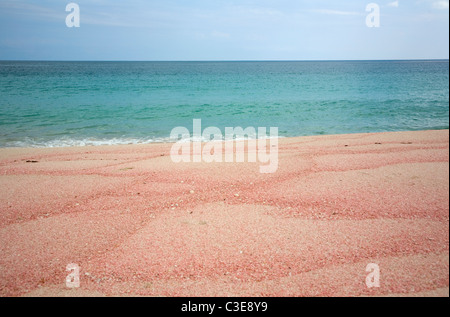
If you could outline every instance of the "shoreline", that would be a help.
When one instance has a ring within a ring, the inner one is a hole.
[[[0,148],[0,183],[3,189],[0,199],[0,296],[213,296],[249,297],[258,296],[449,296],[449,130],[428,130],[284,138],[279,140],[279,170],[273,174],[261,174],[256,163],[172,163],[170,156],[171,143],[53,148]],[[382,274],[380,288],[366,288],[366,266],[370,263],[379,264]],[[67,264],[79,264],[81,288],[68,289],[65,283]]]
[[[38,146],[34,147],[32,146],[4,147],[0,147],[0,151],[13,150],[15,149],[20,150],[26,150],[37,149],[35,150],[50,149],[59,150],[76,148],[80,149],[91,148],[99,148],[103,147],[106,148],[110,147],[131,146],[141,146],[164,145],[172,145],[178,142],[176,141],[150,141],[152,142],[147,142],[123,144],[109,144],[93,145],[89,145],[59,146]],[[413,133],[427,132],[450,131],[447,127],[446,129],[413,130],[390,131],[376,132],[365,132],[338,134],[321,134],[298,136],[279,136],[278,139],[281,140],[291,140],[303,138],[324,137],[322,138],[331,137],[348,137],[362,135],[379,135],[388,134]],[[236,139],[232,141],[226,141],[224,140],[215,142],[245,142],[249,141],[260,140],[259,138],[255,139]],[[207,141],[201,141],[202,145],[208,143]],[[270,140],[271,136],[264,139]],[[189,140],[192,142],[199,142],[197,141]]]

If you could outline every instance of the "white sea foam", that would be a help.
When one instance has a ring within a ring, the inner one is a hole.
[[[74,139],[67,137],[57,139],[49,140],[26,138],[20,141],[12,141],[4,143],[2,147],[13,148],[50,148],[73,147],[101,146],[122,145],[153,144],[154,143],[174,143],[178,141],[167,137],[143,138],[113,138],[109,139],[89,138],[84,138]],[[197,138],[192,137],[181,140],[181,142],[209,142],[212,141],[205,138]],[[234,141],[245,141],[254,138],[235,138]],[[270,139],[270,136],[264,136],[259,139]]]
[[[150,139],[138,138],[120,138],[104,139],[88,138],[78,139],[64,138],[44,141],[42,140],[35,140],[30,138],[22,141],[7,142],[5,147],[16,147],[47,148],[70,147],[102,146],[115,145],[149,144],[154,143],[173,143],[173,141],[168,138],[154,138]]]

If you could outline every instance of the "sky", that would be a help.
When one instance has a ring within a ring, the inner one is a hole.
[[[403,59],[449,59],[449,0],[441,0],[242,0],[77,0],[73,1],[53,0],[0,0],[0,60],[107,60],[146,61],[271,60],[380,60]],[[71,2],[78,4],[80,9],[80,27],[66,27],[66,5]],[[380,6],[380,27],[369,28],[366,24],[366,6],[372,2]]]

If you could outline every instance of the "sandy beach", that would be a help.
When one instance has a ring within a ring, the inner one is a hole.
[[[171,144],[31,149],[0,149],[0,182],[2,190],[0,198],[0,296],[449,296],[449,130],[436,131],[320,136],[279,139],[279,170],[273,174],[261,174],[256,163],[173,163],[170,157]],[[66,288],[67,264],[76,263],[80,268],[80,288]],[[366,266],[371,263],[380,265],[380,288],[368,288]]]

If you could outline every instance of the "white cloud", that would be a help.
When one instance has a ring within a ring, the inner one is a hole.
[[[433,3],[433,8],[443,10],[448,10],[449,8],[449,1],[445,1],[445,0],[443,1],[437,1]]]
[[[314,10],[314,12],[323,14],[334,15],[361,15],[361,13],[349,11],[345,11],[331,10],[324,9],[322,10]]]
[[[0,8],[9,14],[18,14],[22,15],[33,16],[41,19],[44,18],[58,19],[60,20],[65,18],[66,14],[64,7],[61,11],[57,11],[51,8],[44,7],[39,5],[32,4],[21,1],[2,1],[0,4]]]
[[[398,8],[399,6],[399,1],[398,0],[393,2],[392,2],[387,5],[390,7],[394,7]]]

